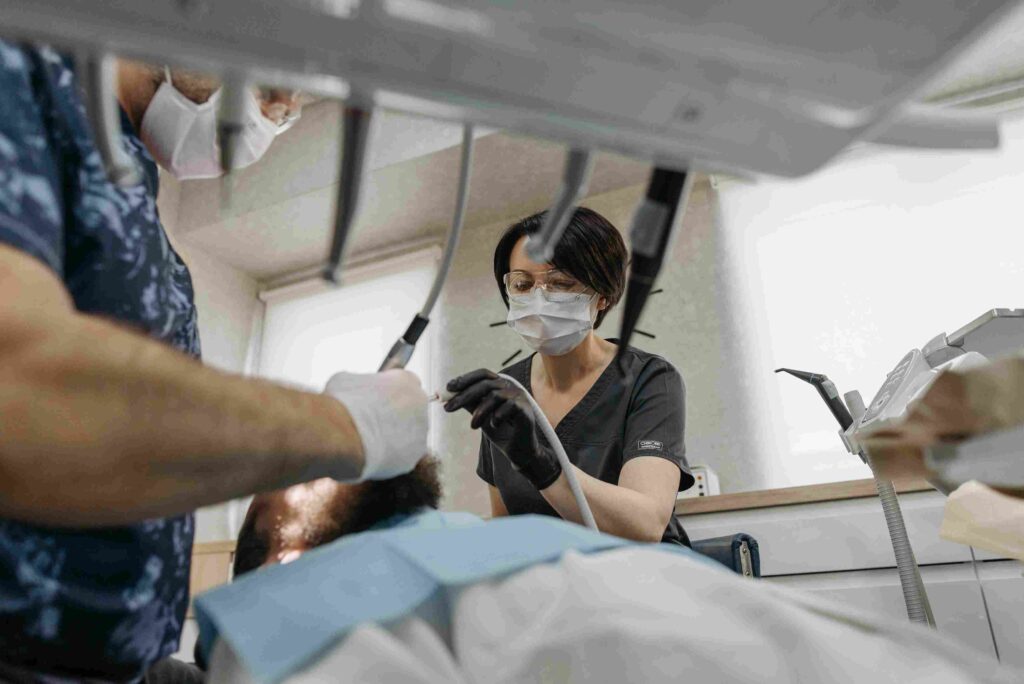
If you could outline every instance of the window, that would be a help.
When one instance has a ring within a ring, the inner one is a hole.
[[[422,306],[436,273],[438,252],[432,249],[350,270],[344,273],[342,287],[333,288],[317,283],[265,293],[262,297],[266,303],[257,372],[262,377],[320,392],[332,374],[342,371],[365,373],[376,372],[385,355]],[[407,368],[420,377],[428,393],[434,390],[432,354],[433,328],[427,327]]]
[[[1020,198],[1024,188],[1024,122],[1005,124],[1003,151],[954,153],[872,150],[870,154],[854,156],[805,180],[725,185],[720,192],[720,208],[726,246],[726,267],[734,272],[745,325],[751,328],[750,358],[746,361],[763,414],[764,458],[773,461],[771,487],[870,477],[870,470],[840,446],[838,426],[812,388],[793,378],[771,374],[779,365],[827,374],[842,392],[858,389],[867,404],[902,356],[943,332],[951,333],[993,307],[1024,307],[1024,231],[1020,231]]]

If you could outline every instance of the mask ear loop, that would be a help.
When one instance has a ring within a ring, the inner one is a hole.
[[[170,86],[173,91],[173,95],[177,97],[179,101],[183,100],[192,105],[193,109],[198,107],[190,100],[174,85],[169,65],[163,65],[165,79],[165,83]],[[184,137],[178,141],[176,146],[171,153],[171,163],[173,164],[177,158],[182,146],[185,141]]]

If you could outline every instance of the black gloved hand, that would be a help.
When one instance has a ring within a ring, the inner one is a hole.
[[[524,390],[486,369],[478,369],[450,381],[446,388],[456,395],[444,405],[445,411],[450,412],[463,408],[472,413],[471,428],[480,429],[509,460],[515,469],[525,476],[539,490],[546,489],[558,479],[563,470],[553,450],[541,444],[535,415]]]

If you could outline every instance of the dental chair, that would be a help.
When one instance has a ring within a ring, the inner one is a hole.
[[[720,563],[740,575],[757,578],[761,576],[759,558],[759,548],[756,539],[745,533],[738,533],[733,535],[717,537],[703,540],[692,541],[692,549],[697,552]]]

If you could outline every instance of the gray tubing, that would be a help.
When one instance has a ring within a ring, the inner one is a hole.
[[[594,531],[599,531],[593,515],[568,456],[550,423],[530,393],[516,379],[504,374],[499,374],[499,376],[509,381],[522,390],[529,401],[537,420],[538,425],[555,452],[575,499],[582,520],[585,526]]]
[[[77,77],[84,91],[84,104],[96,145],[110,181],[121,187],[129,187],[142,183],[142,174],[124,147],[121,130],[120,111],[116,96],[117,76],[116,58],[111,54],[80,54],[77,61]]]
[[[935,622],[927,595],[907,533],[897,496],[891,481],[881,479],[875,474],[876,489],[880,498],[895,556],[900,581],[909,619],[913,621],[935,627]],[[868,464],[875,470],[868,455]]]
[[[474,140],[474,133],[472,124],[466,124],[463,129],[463,133],[460,166],[460,176],[456,202],[456,206],[443,257],[430,292],[420,314],[422,318],[429,319],[450,270],[463,228],[469,192],[472,155]]]

